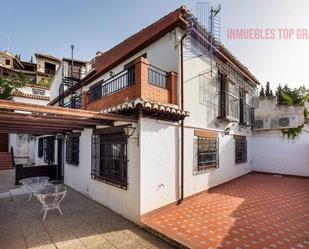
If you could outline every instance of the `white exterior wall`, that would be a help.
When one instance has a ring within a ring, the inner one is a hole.
[[[304,131],[300,135],[299,137],[294,140],[290,140],[283,136],[281,131],[271,131],[273,132],[256,133],[255,131],[253,142],[252,140],[253,151],[252,156],[253,166],[253,170],[258,171],[275,173],[282,174],[305,176],[309,176],[309,133]],[[309,127],[307,130],[309,131]]]
[[[108,207],[114,211],[134,222],[139,223],[140,205],[140,165],[139,160],[140,156],[139,152],[139,148],[128,139],[128,181],[129,185],[127,190],[124,190],[97,180],[91,179],[91,140],[92,130],[88,129],[82,132],[80,138],[80,153],[79,166],[72,166],[65,163],[64,174],[64,183],[92,199]]]
[[[133,56],[124,61],[109,71],[111,71],[116,74],[124,70],[124,65],[125,65],[135,59],[147,52],[147,57],[149,64],[150,64],[168,72],[171,71],[178,72],[179,56],[179,42],[175,38],[175,34],[177,37],[179,33],[179,29],[175,29],[175,30],[167,34]],[[102,79],[106,80],[110,78],[109,72],[107,72],[83,88],[83,91],[88,91],[89,87],[102,80]]]
[[[177,200],[179,186],[178,179],[179,179],[178,174],[179,171],[178,166],[178,155],[179,139],[178,135],[179,129],[177,124],[169,122],[158,121],[151,119],[141,118],[141,125],[140,147],[141,159],[141,215],[152,210],[168,204]]]

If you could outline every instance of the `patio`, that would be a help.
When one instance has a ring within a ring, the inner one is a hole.
[[[270,248],[309,248],[309,179],[293,177],[284,177],[254,173],[247,175],[221,185],[187,200],[179,206],[170,206],[143,218],[143,223],[152,229],[181,244],[191,248]]]
[[[105,207],[91,200],[71,189],[69,189],[66,197],[62,203],[61,208],[64,214],[62,217],[57,210],[48,212],[45,222],[42,222],[41,205],[35,197],[28,203],[27,201],[28,195],[18,193],[16,188],[9,197],[2,196],[0,199],[0,249],[21,249],[25,248],[38,249],[47,249],[55,248],[68,249],[89,248],[93,249],[98,248],[102,249],[106,248],[110,249],[117,248],[173,248],[168,244],[132,223]]]

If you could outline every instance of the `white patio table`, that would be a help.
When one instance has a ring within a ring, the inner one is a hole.
[[[23,188],[29,192],[30,192],[30,196],[29,197],[28,202],[30,201],[32,196],[39,191],[45,188],[45,187],[52,186],[52,184],[48,182],[49,178],[50,177],[42,176],[40,177],[32,177],[23,179],[19,181],[22,185]]]
[[[42,205],[42,212],[44,211],[43,221],[45,220],[47,213],[49,210],[58,209],[58,210],[62,216],[62,212],[60,208],[60,204],[66,195],[67,191],[66,187],[63,185],[52,185],[54,186],[47,187],[35,193],[35,195]]]

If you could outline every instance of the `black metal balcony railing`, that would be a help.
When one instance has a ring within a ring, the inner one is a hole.
[[[230,92],[226,91],[224,91],[220,93],[219,106],[219,117],[222,118],[226,118],[232,120],[239,120],[239,114],[240,116],[239,110],[240,112],[239,105],[239,98]]]
[[[91,87],[90,86],[89,93],[90,91],[89,99],[89,103],[90,103],[102,98],[120,90],[128,87],[134,84],[135,82],[135,67],[133,64],[133,66],[125,70],[124,70],[105,81],[104,80]]]
[[[149,65],[148,68],[148,81],[149,83],[162,88],[166,89],[168,88],[167,83],[167,72],[156,67],[151,65]]]
[[[64,104],[64,107],[67,108],[76,109],[80,109],[82,105],[82,96],[79,96],[72,99],[72,100]]]

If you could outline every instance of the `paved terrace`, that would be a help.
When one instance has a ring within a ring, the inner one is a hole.
[[[68,193],[61,206],[64,216],[60,215],[57,210],[49,211],[45,222],[42,222],[42,215],[40,215],[41,205],[35,198],[31,199],[30,203],[27,202],[28,195],[20,195],[7,197],[3,192],[0,198],[0,249],[22,249],[26,248],[37,249],[76,249],[83,248],[100,249],[131,248],[137,249],[148,248],[172,248],[172,247],[156,237],[101,205],[87,198],[75,191],[69,189]],[[18,188],[10,192],[13,193],[19,193]]]
[[[280,177],[269,175],[252,173],[212,189],[208,192],[187,200],[179,206],[172,206],[143,219],[144,223],[153,229],[178,242],[191,248],[237,248],[272,249],[309,248],[309,179],[290,177]]]

